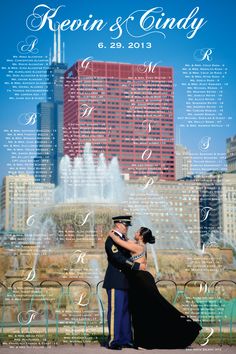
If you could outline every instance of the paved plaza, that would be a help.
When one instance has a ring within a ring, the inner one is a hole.
[[[137,353],[141,354],[154,353],[166,354],[170,353],[175,354],[203,354],[208,353],[215,354],[219,353],[220,354],[227,353],[232,354],[236,352],[236,346],[209,346],[211,345],[202,347],[198,345],[195,345],[185,350],[161,350],[157,349],[151,350],[138,349],[140,350],[130,349],[122,349],[122,351],[113,350],[109,350],[97,344],[89,344],[85,346],[79,345],[72,346],[66,345],[53,346],[44,348],[45,347],[23,347],[19,348],[13,347],[6,347],[4,346],[0,347],[0,354],[12,354],[10,353],[19,354],[96,354],[105,354],[114,353],[133,354]]]

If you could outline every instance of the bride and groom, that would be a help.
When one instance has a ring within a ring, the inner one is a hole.
[[[108,264],[103,285],[107,292],[108,298],[108,311],[107,315],[109,332],[107,348],[111,349],[134,348],[142,347],[147,349],[164,348],[169,349],[186,348],[195,340],[201,330],[201,326],[190,318],[184,315],[173,306],[162,296],[158,290],[153,277],[146,269],[147,261],[146,247],[147,243],[155,243],[155,238],[152,234],[151,230],[145,227],[141,227],[136,233],[133,241],[127,239],[127,235],[128,227],[131,226],[131,216],[118,216],[112,218],[114,222],[114,228],[110,232],[105,244],[105,249],[107,254]]]

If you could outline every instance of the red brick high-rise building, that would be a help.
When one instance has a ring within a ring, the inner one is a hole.
[[[91,142],[95,156],[103,152],[108,161],[113,157],[117,155],[122,173],[129,173],[131,178],[135,178],[143,176],[158,176],[164,180],[175,180],[175,174],[173,91],[173,70],[169,67],[150,66],[108,62],[78,61],[64,73],[64,153],[72,158],[83,153],[85,142]]]

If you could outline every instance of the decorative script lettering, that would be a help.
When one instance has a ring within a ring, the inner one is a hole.
[[[152,34],[158,34],[165,38],[166,38],[166,30],[186,30],[186,39],[193,39],[197,33],[208,21],[203,17],[198,16],[200,8],[196,7],[182,18],[167,17],[162,7],[155,7],[145,10],[136,10],[126,17],[118,16],[112,24],[103,19],[96,19],[93,14],[89,14],[87,18],[83,19],[65,19],[61,21],[58,20],[58,14],[61,17],[63,9],[66,5],[61,5],[55,8],[52,8],[45,4],[39,4],[34,8],[32,13],[26,18],[26,26],[31,31],[39,31],[45,27],[52,31],[57,31],[60,26],[61,31],[75,31],[79,30],[86,31],[101,31],[106,28],[111,32],[111,39],[120,39],[124,33],[128,33],[131,37],[140,38]]]

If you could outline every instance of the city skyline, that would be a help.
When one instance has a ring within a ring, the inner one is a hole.
[[[235,49],[227,45],[220,33],[220,29],[216,24],[220,15],[219,9],[215,9],[214,16],[211,11],[212,1],[207,4],[201,0],[187,2],[183,0],[178,5],[160,1],[159,6],[163,6],[168,13],[172,13],[177,17],[187,13],[193,6],[199,5],[202,11],[208,20],[206,25],[192,40],[188,40],[182,33],[170,32],[165,40],[155,35],[150,35],[144,40],[152,43],[152,49],[117,49],[107,48],[100,49],[96,46],[102,41],[107,43],[112,41],[109,36],[103,33],[72,33],[68,31],[62,34],[66,49],[66,61],[69,67],[80,58],[84,59],[92,56],[94,61],[108,61],[123,62],[135,64],[142,64],[146,62],[159,63],[160,66],[173,66],[174,72],[175,118],[175,142],[184,145],[193,153],[199,153],[199,141],[205,136],[211,137],[211,145],[208,152],[225,152],[226,139],[236,131],[236,124],[234,118],[230,122],[230,126],[221,129],[215,128],[179,128],[178,117],[184,114],[183,104],[187,101],[181,83],[184,79],[181,70],[185,63],[195,63],[193,56],[197,48],[213,48],[213,62],[228,66],[230,74],[227,79],[229,84],[224,90],[224,107],[225,115],[234,116],[235,112],[233,94],[235,83],[233,79],[235,68],[232,64],[235,56]],[[22,112],[31,111],[35,112],[38,101],[15,101],[14,105],[8,100],[7,93],[3,92],[1,103],[4,114],[2,118],[2,129],[0,133],[0,138],[4,140],[4,129],[20,128],[17,124],[17,119]],[[27,16],[31,13],[32,9],[39,2],[33,1],[12,14],[18,28],[17,39],[14,32],[9,31],[8,38],[12,45],[6,45],[2,65],[8,57],[16,54],[16,44],[30,34],[24,23]],[[53,39],[53,33],[45,30],[39,33],[35,33],[38,37],[39,54],[48,55]],[[105,7],[105,15],[120,13],[124,15],[138,8],[142,8],[143,2],[138,0],[135,5],[122,2],[114,5],[115,7],[112,11]],[[101,7],[94,3],[87,5],[83,3],[79,5],[74,3],[73,13],[85,14],[89,12],[101,15]],[[7,174],[7,162],[10,156],[1,144],[1,178]],[[230,19],[222,23],[230,41],[232,34],[230,30]],[[66,14],[70,17],[72,9],[70,1],[64,1]],[[130,41],[142,41],[125,36],[123,37],[124,44]],[[145,4],[146,8],[156,5],[153,0]],[[231,1],[232,11],[229,11],[228,16],[232,15],[234,6]],[[49,6],[56,5],[52,2],[48,1]],[[107,0],[103,2],[104,6],[108,4]],[[225,169],[225,163],[220,166]],[[16,8],[20,5],[16,1]],[[3,74],[2,81],[6,80]]]

